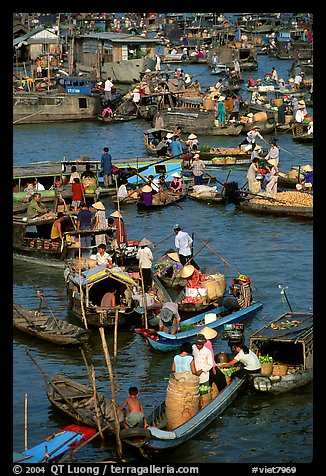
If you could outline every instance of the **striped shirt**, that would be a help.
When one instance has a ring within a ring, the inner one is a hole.
[[[245,298],[247,298],[248,305],[250,305],[252,294],[249,284],[242,284],[240,288],[240,293],[238,297],[237,298],[239,304],[241,308],[243,308],[247,307],[245,303]]]

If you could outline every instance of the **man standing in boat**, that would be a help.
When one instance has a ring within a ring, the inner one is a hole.
[[[174,231],[176,235],[175,238],[175,247],[177,248],[180,261],[183,266],[187,263],[188,264],[192,264],[198,271],[200,268],[195,262],[192,257],[192,247],[193,241],[187,232],[181,231],[181,228],[179,224],[174,225]]]
[[[104,187],[108,189],[108,185],[112,185],[112,158],[110,154],[109,153],[109,149],[108,147],[104,147],[102,156],[101,157],[101,167],[103,175],[104,181]]]

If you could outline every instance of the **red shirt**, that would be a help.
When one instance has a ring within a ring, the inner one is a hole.
[[[83,184],[79,183],[73,183],[72,186],[72,194],[73,192],[72,200],[75,201],[82,201],[83,199]]]
[[[195,267],[193,274],[188,278],[187,279],[187,287],[192,288],[197,287],[199,282],[199,277],[200,273]]]

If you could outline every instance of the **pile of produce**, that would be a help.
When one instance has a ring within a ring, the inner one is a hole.
[[[266,200],[266,198],[255,198],[249,201],[252,203],[261,204],[266,204],[280,206],[307,207],[313,207],[313,195],[305,193],[301,193],[297,191],[286,191],[284,192],[277,193],[276,200]]]
[[[203,385],[199,385],[199,391],[200,395],[204,395],[212,391],[212,387],[211,386]]]
[[[259,356],[259,361],[262,363],[272,363],[273,361],[273,357],[272,357],[267,354],[266,356]]]
[[[204,302],[202,298],[203,297],[198,297],[188,296],[183,300],[182,301],[183,305],[185,303],[202,303]]]

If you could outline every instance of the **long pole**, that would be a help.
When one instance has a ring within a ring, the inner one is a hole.
[[[144,318],[144,324],[146,329],[148,328],[147,311],[147,302],[145,290],[143,275],[142,270],[142,266],[141,263],[139,267],[140,273],[141,281],[143,300]]]
[[[238,274],[240,274],[241,273],[234,268],[227,262],[225,258],[224,258],[218,253],[214,250],[206,243],[202,240],[200,240],[204,245],[205,246],[216,255],[223,261],[223,263],[227,265],[234,271]]]
[[[119,314],[119,310],[120,309],[116,308],[115,313],[114,334],[114,362],[116,362],[117,358],[117,350],[118,332],[118,324]]]
[[[24,402],[24,450],[26,451],[28,448],[28,397],[27,393],[25,393]]]
[[[102,341],[102,344],[105,356],[109,374],[110,381],[111,395],[112,406],[115,423],[116,435],[116,441],[118,456],[122,460],[122,445],[120,437],[120,426],[117,414],[116,403],[116,398],[114,384],[114,378],[110,358],[109,352],[105,336],[105,332],[103,327],[100,327],[99,330]]]
[[[93,364],[91,364],[91,372],[93,389],[93,393],[94,405],[96,416],[98,428],[99,433],[102,439],[103,441],[104,439],[104,437],[101,426],[101,421],[99,412],[97,395],[96,384],[95,372]]]

